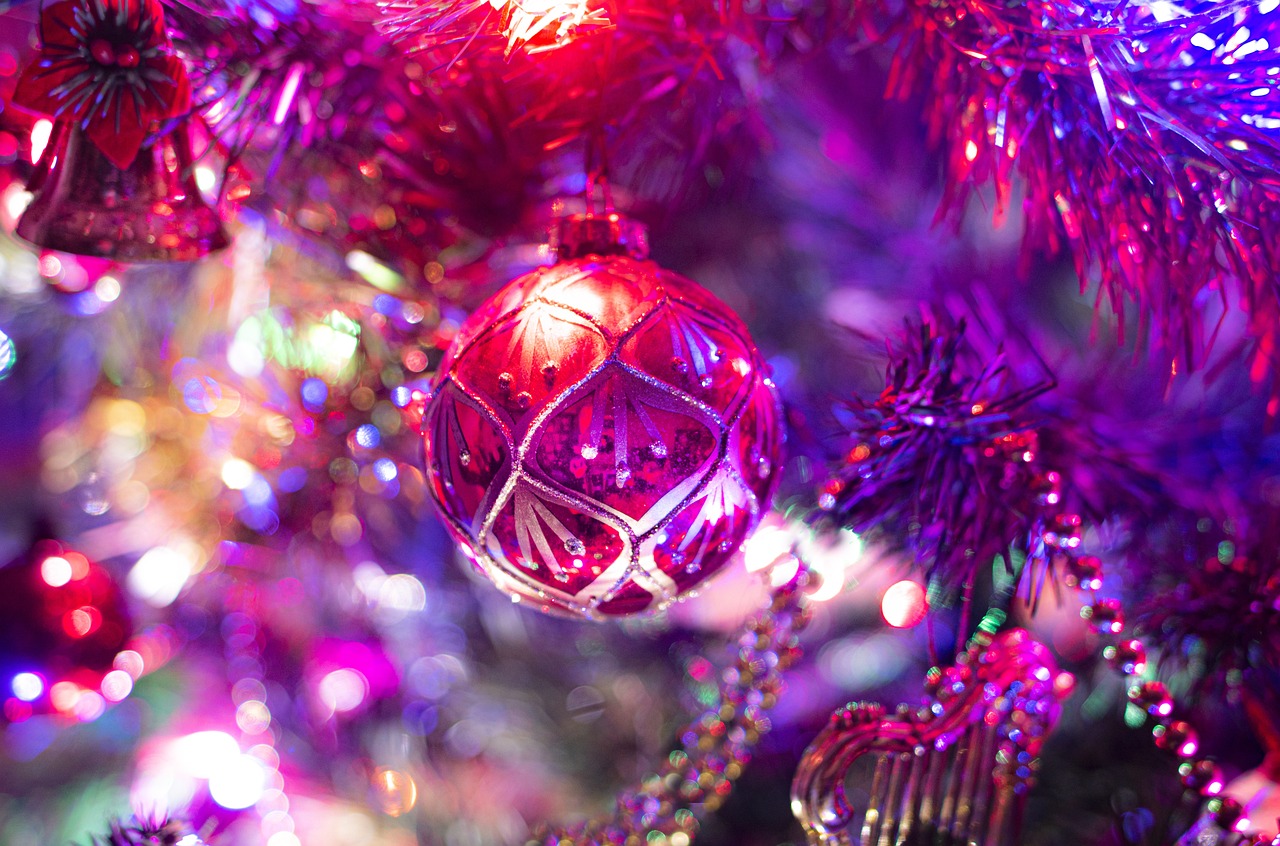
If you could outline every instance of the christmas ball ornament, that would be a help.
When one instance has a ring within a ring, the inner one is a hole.
[[[768,506],[778,474],[782,439],[777,398],[763,361],[740,320],[708,291],[646,259],[645,231],[632,221],[611,215],[570,217],[560,222],[556,263],[519,277],[486,302],[464,323],[440,368],[423,420],[430,488],[453,535],[482,572],[516,601],[529,600],[542,610],[599,619],[658,609],[695,587],[726,564]]]
[[[73,549],[54,541],[46,540],[35,543],[27,553],[0,569],[0,700],[4,701],[4,717],[10,720],[23,719],[34,711],[68,711],[85,718],[82,709],[103,701],[95,698],[77,709],[79,691],[97,689],[126,643],[132,631],[123,595],[108,572]],[[59,684],[77,695],[59,695]]]

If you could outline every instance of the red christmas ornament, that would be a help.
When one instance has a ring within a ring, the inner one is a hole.
[[[107,571],[72,549],[53,541],[39,541],[23,557],[0,568],[0,699],[4,704],[5,719],[21,719],[34,711],[74,709],[74,703],[56,702],[54,685],[68,681],[77,689],[95,690],[131,635],[131,625],[121,592]]]
[[[729,560],[768,506],[777,476],[782,442],[777,399],[764,364],[740,319],[703,288],[647,260],[643,228],[611,215],[562,220],[556,263],[517,278],[484,304],[463,324],[439,371],[424,419],[429,485],[452,533],[481,571],[516,600],[530,599],[542,610],[596,618],[631,614],[664,606],[713,574]]]

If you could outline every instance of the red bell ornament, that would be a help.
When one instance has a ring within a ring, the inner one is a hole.
[[[29,185],[34,197],[17,224],[16,234],[39,247],[124,261],[191,260],[227,244],[218,216],[202,201],[195,179],[188,125],[191,109],[189,80],[165,32],[163,10],[158,0],[56,0],[42,6],[39,29],[41,49],[36,59],[25,69],[14,91],[13,106],[51,118],[55,128]]]
[[[474,312],[460,329],[438,372],[424,416],[428,478],[447,526],[480,571],[517,601],[530,601],[542,611],[597,619],[659,609],[724,567],[767,509],[777,480],[783,440],[778,400],[762,358],[736,314],[706,290],[648,260],[643,227],[615,215],[566,217],[560,224],[557,262],[515,279]]]
[[[76,127],[59,122],[32,183],[33,199],[17,223],[15,234],[38,247],[125,262],[152,261],[192,261],[228,244],[219,216],[203,202],[195,182],[187,129],[182,125],[140,151],[127,168],[118,168]]]

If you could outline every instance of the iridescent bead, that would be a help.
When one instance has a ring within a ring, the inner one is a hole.
[[[1133,703],[1157,718],[1166,718],[1172,713],[1173,701],[1166,686],[1162,682],[1156,681],[1149,681],[1129,688],[1128,697]]]
[[[1234,830],[1236,825],[1243,819],[1244,813],[1243,807],[1239,801],[1231,797],[1215,797],[1207,803],[1206,808],[1211,819],[1220,827],[1225,830]]]
[[[1079,556],[1069,560],[1067,564],[1067,585],[1085,590],[1096,590],[1101,587],[1102,567],[1101,559],[1095,556]]]
[[[1165,725],[1158,725],[1152,730],[1156,746],[1162,750],[1174,752],[1181,757],[1190,758],[1194,756],[1198,750],[1199,746],[1197,734],[1190,724],[1184,721],[1178,720]]]
[[[1136,639],[1130,639],[1105,647],[1104,656],[1112,667],[1128,675],[1141,674],[1145,667],[1146,661],[1146,651],[1142,642]]]
[[[1178,768],[1182,783],[1186,788],[1198,791],[1206,795],[1216,795],[1221,789],[1223,785],[1221,769],[1213,761],[1205,759],[1183,761]]]
[[[1115,599],[1103,599],[1081,610],[1081,616],[1090,622],[1099,633],[1108,634],[1118,634],[1123,630],[1124,624],[1123,612],[1119,601]]]

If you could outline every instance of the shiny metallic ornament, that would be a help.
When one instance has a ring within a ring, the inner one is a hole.
[[[29,186],[35,196],[17,223],[16,235],[41,248],[126,262],[151,261],[190,261],[228,245],[218,214],[204,203],[196,184],[189,135],[183,124],[141,150],[127,167],[120,168],[77,127],[67,122],[59,122]]]
[[[699,286],[649,261],[643,228],[616,215],[568,217],[560,226],[557,263],[519,277],[481,306],[461,328],[439,371],[424,418],[430,487],[450,530],[480,570],[517,601],[528,601],[543,611],[595,618],[626,615],[657,609],[686,594],[728,562],[768,506],[778,474],[783,440],[777,398],[761,357],[740,320],[724,304]]]

